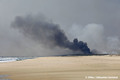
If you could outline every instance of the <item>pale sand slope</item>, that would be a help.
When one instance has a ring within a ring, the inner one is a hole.
[[[11,75],[7,78],[14,80],[120,80],[120,56],[77,56],[75,57],[42,57],[34,59],[27,60],[21,61],[12,62],[6,63],[0,63],[0,74],[6,74]],[[85,76],[119,76],[119,79],[85,79]]]

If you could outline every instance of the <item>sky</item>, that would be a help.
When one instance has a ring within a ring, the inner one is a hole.
[[[88,46],[92,49],[96,49],[101,50],[105,49],[106,52],[110,46],[110,49],[114,47],[115,48],[119,48],[120,44],[119,43],[120,32],[119,34],[120,26],[120,1],[118,0],[0,0],[0,56],[39,56],[54,55],[62,53],[69,52],[68,51],[58,48],[50,49],[44,48],[44,46],[26,37],[16,29],[15,29],[11,27],[11,23],[14,21],[16,16],[36,15],[43,15],[50,20],[56,24],[59,24],[60,27],[66,34],[71,41],[76,37],[80,40],[82,40],[88,43]]]

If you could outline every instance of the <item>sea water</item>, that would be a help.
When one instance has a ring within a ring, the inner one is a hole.
[[[9,76],[7,75],[0,75],[0,80],[12,80],[10,79],[2,79]]]
[[[0,57],[0,62],[10,62],[23,60],[28,59],[32,59],[37,57]]]

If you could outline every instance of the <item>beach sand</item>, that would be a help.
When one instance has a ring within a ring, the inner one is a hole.
[[[6,77],[7,79],[16,80],[120,80],[120,56],[75,56],[71,57],[42,57],[34,59],[30,59],[21,61],[10,62],[6,63],[0,63],[0,75],[8,75],[10,76]],[[106,79],[99,79],[95,78],[98,76],[103,77],[107,77]],[[118,77],[118,79],[108,79],[108,77]]]

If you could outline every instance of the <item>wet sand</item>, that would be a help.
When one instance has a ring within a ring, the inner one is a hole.
[[[0,75],[10,75],[5,79],[18,80],[120,80],[120,56],[75,56],[71,57],[42,57],[34,59],[25,60],[21,61],[10,62],[6,63],[0,63]],[[108,77],[103,79],[94,79],[98,76],[103,77]],[[119,77],[116,79],[109,79],[107,78],[109,77]]]

